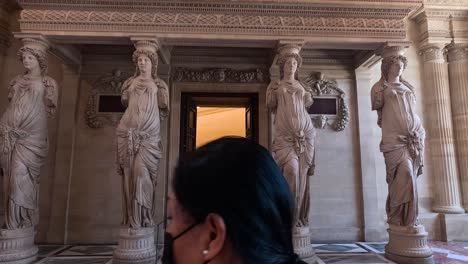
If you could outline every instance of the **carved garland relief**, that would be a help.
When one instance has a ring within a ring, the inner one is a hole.
[[[332,127],[335,131],[343,131],[346,127],[349,122],[349,109],[347,104],[344,99],[346,95],[344,91],[340,88],[335,80],[330,80],[325,78],[324,74],[319,72],[320,73],[313,73],[304,81],[310,88],[315,102],[322,99],[326,99],[335,100],[336,110],[336,115],[332,114],[311,114],[311,117],[316,128],[324,129],[328,126]]]
[[[116,68],[112,73],[107,73],[97,79],[93,86],[89,96],[85,112],[85,116],[86,124],[91,128],[100,128],[106,126],[116,126],[123,114],[123,111],[114,110],[120,106],[121,88],[125,80],[130,77],[130,74],[123,72]]]

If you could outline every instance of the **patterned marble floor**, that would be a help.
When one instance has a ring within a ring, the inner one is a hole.
[[[319,258],[319,264],[380,264],[393,263],[383,257],[385,242],[376,243],[358,242],[355,243],[317,244],[313,244]],[[39,260],[35,263],[46,264],[111,264],[112,252],[116,246],[112,245],[39,245]],[[433,251],[436,264],[468,264],[468,242],[451,242],[447,243],[443,242],[433,241],[430,244]]]

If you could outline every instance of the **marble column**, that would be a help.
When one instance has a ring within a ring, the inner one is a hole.
[[[465,211],[468,212],[468,44],[455,44],[453,43],[448,46],[449,74],[452,111],[457,157],[458,167],[460,176],[461,186],[462,205]]]
[[[460,199],[458,175],[454,144],[454,134],[452,122],[452,113],[450,103],[450,95],[447,64],[445,60],[444,49],[444,45],[434,44],[422,46],[421,51],[424,63],[424,84],[426,87],[424,96],[427,102],[428,116],[429,122],[426,122],[428,131],[428,135],[431,152],[431,167],[434,177],[434,189],[435,196],[433,210],[440,213],[451,214],[464,212],[460,205]]]

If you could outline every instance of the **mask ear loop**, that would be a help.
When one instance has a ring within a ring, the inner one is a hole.
[[[195,223],[191,225],[184,230],[180,233],[174,237],[173,238],[172,240],[175,240],[183,235],[189,231],[197,225],[200,223],[197,223],[199,222]]]

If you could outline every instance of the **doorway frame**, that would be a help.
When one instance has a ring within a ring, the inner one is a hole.
[[[250,138],[248,135],[244,136],[258,143],[259,134],[258,122],[259,124],[258,115],[258,108],[259,102],[258,93],[216,93],[194,92],[182,92],[181,95],[180,132],[180,149],[179,154],[185,152],[186,150],[184,146],[186,138],[190,132],[187,131],[191,128],[184,129],[184,123],[191,119],[188,107],[189,102],[193,102],[196,107],[238,107],[246,109],[245,115],[247,115],[247,108],[250,108],[250,121],[245,120],[245,124],[247,127],[247,121],[251,127]],[[195,130],[195,140],[194,144],[196,145],[197,130]],[[197,127],[198,120],[194,122]],[[246,133],[248,133],[248,129],[246,126]],[[196,120],[198,117],[198,113],[197,115]]]
[[[257,94],[258,102],[258,133],[257,135],[258,143],[267,148],[269,144],[269,125],[270,119],[266,105],[266,91],[269,83],[250,83],[246,84],[240,83],[214,83],[178,82],[173,82],[171,86],[170,104],[172,108],[169,122],[168,145],[167,182],[171,182],[176,164],[178,159],[181,141],[180,135],[181,105],[182,93],[209,93],[229,96],[229,94]]]

